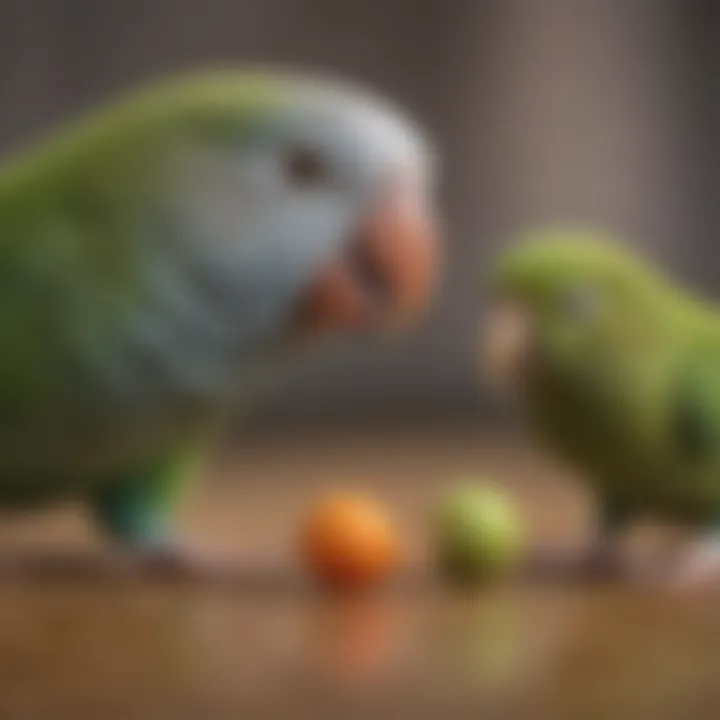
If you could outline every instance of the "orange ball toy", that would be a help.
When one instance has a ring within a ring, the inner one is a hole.
[[[317,578],[330,587],[347,590],[367,588],[378,583],[383,579],[398,565],[400,557],[400,543],[393,522],[384,508],[369,498],[357,495],[337,495],[324,500],[313,509],[304,527],[303,546],[306,561]]]

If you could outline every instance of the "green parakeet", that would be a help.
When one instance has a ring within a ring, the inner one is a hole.
[[[417,314],[429,300],[437,264],[437,236],[432,205],[432,158],[428,144],[414,124],[382,101],[344,86],[290,73],[236,71],[197,75],[143,88],[93,113],[0,164],[0,507],[29,507],[71,498],[86,502],[103,530],[124,547],[154,556],[171,548],[174,499],[192,462],[225,414],[253,389],[257,372],[264,373],[305,338],[337,330],[357,330]]]
[[[720,522],[720,315],[715,308],[682,289],[626,247],[591,234],[571,231],[542,231],[502,254],[491,279],[499,300],[488,330],[486,348],[490,365],[512,381],[533,430],[546,443],[583,471],[598,497],[603,530],[609,538],[638,515],[656,515],[705,531],[718,529]]]

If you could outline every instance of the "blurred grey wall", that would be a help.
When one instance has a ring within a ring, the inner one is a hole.
[[[265,408],[268,414],[388,412],[460,413],[480,407],[474,370],[481,270],[505,238],[535,222],[567,220],[609,228],[666,257],[683,272],[711,281],[703,253],[713,253],[697,222],[700,190],[710,180],[696,169],[704,148],[701,127],[693,125],[700,112],[687,82],[706,71],[692,34],[708,33],[701,15],[688,11],[688,3],[645,0],[460,0],[441,3],[434,0],[119,0],[0,0],[0,149],[27,139],[127,84],[159,74],[218,62],[254,60],[294,63],[368,81],[399,100],[420,117],[436,139],[444,157],[443,199],[448,231],[448,267],[438,306],[412,339],[378,340],[302,360]]]

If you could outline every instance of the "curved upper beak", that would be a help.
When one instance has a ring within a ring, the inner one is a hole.
[[[481,368],[483,375],[491,384],[506,389],[512,389],[520,383],[524,375],[532,344],[532,329],[529,314],[524,307],[515,301],[505,300],[496,303],[491,307],[481,337],[480,348]]]
[[[353,329],[380,322],[391,325],[403,324],[419,316],[430,302],[437,279],[440,262],[440,243],[437,222],[428,200],[410,184],[398,183],[361,222],[345,253],[332,259],[318,274],[301,303],[298,320],[304,328],[327,330]]]

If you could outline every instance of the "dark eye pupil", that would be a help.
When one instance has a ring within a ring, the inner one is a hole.
[[[324,179],[325,171],[322,161],[318,153],[311,149],[297,148],[290,151],[286,158],[286,168],[287,176],[291,182],[299,186],[307,186],[316,185]]]

